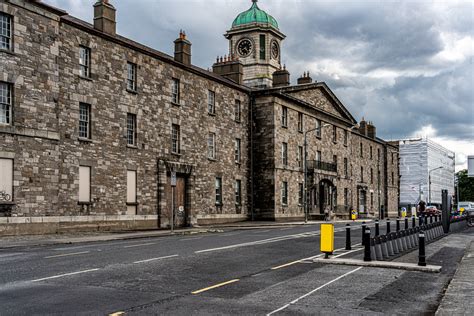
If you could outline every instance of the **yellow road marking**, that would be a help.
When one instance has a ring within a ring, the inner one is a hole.
[[[44,259],[55,258],[60,257],[71,256],[76,255],[89,253],[89,251],[85,251],[81,252],[71,253],[56,255],[44,257]]]
[[[125,315],[125,313],[121,311],[117,311],[119,312],[112,313],[107,316],[120,316]]]
[[[299,260],[285,264],[279,266],[273,267],[272,266],[271,270],[275,270],[289,266],[294,265],[294,264],[299,263],[303,260],[305,259],[300,259],[302,260]]]
[[[234,279],[232,280],[218,284],[205,288],[191,292],[191,294],[197,294],[213,289],[224,286],[229,284],[234,283],[239,281],[239,279]]]

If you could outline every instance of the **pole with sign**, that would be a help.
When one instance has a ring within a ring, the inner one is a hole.
[[[171,173],[171,189],[172,193],[171,210],[171,221],[170,219],[171,225],[171,232],[175,231],[174,230],[174,223],[175,205],[175,189],[177,180],[176,177],[176,173],[177,172],[173,171]]]

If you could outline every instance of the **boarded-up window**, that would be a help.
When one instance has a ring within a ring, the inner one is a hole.
[[[13,198],[13,160],[11,159],[0,159],[0,192],[4,192],[3,199],[0,196],[0,200],[4,200],[11,201]]]
[[[136,203],[137,201],[137,175],[136,171],[128,170],[127,173],[127,215],[136,215],[137,207]]]
[[[91,168],[87,166],[80,166],[79,169],[79,202],[91,202],[90,193]]]

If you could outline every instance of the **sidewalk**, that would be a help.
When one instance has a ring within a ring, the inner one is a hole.
[[[464,256],[458,267],[458,268],[449,286],[446,291],[444,296],[438,309],[436,315],[442,316],[453,315],[471,315],[474,311],[474,240],[470,244],[467,248]]]
[[[293,222],[248,221],[242,222],[209,226],[198,226],[191,228],[177,229],[172,232],[168,229],[128,232],[88,232],[69,234],[35,235],[15,236],[10,236],[0,237],[0,249],[22,247],[27,247],[45,245],[70,244],[79,243],[98,242],[118,240],[136,239],[154,237],[160,237],[176,235],[198,234],[203,233],[217,233],[222,232],[226,229],[239,230],[251,229],[284,227],[308,225],[318,225],[325,222],[323,221]],[[335,223],[344,223],[353,221],[338,221]],[[369,223],[372,220],[364,220]],[[355,222],[362,222],[361,219]]]

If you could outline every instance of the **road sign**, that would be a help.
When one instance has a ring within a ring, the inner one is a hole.
[[[173,171],[171,173],[171,186],[176,187],[177,180],[176,177],[176,173],[177,172]]]

